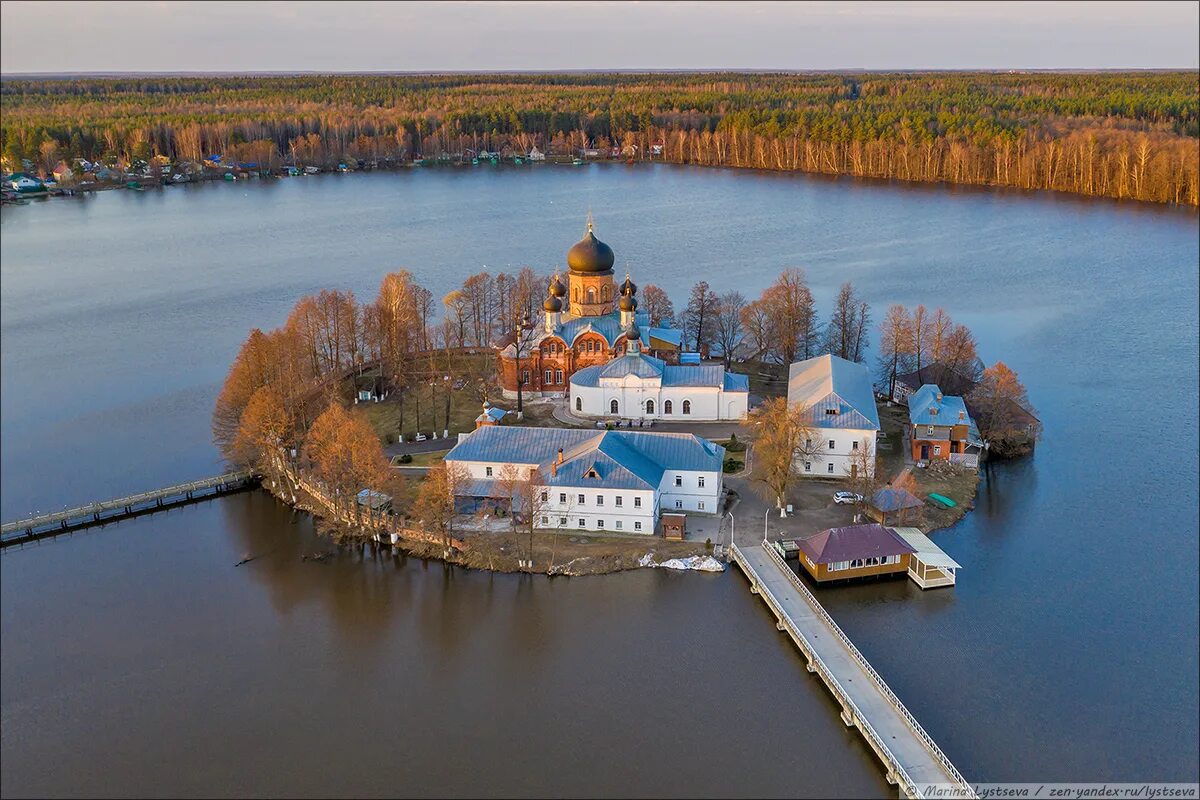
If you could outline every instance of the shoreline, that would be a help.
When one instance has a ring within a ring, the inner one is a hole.
[[[569,157],[555,156],[553,160],[518,164],[502,161],[497,164],[450,160],[426,164],[408,162],[392,165],[350,170],[324,169],[317,173],[291,176],[274,174],[264,176],[243,171],[234,181],[224,180],[224,172],[207,174],[184,181],[163,181],[148,177],[128,177],[123,181],[82,187],[78,185],[56,186],[45,192],[27,193],[3,199],[2,205],[28,205],[31,200],[46,200],[56,197],[80,197],[91,193],[117,190],[142,191],[158,188],[215,182],[224,183],[363,173],[400,173],[408,170],[477,169],[505,169],[552,166],[579,168],[595,165],[629,167],[664,165],[669,167],[752,174],[762,176],[793,176],[826,182],[853,182],[875,187],[887,187],[899,190],[925,190],[935,192],[968,192],[1027,198],[1039,198],[1051,201],[1102,202],[1116,206],[1150,209],[1182,210],[1194,214],[1200,206],[1190,204],[1084,194],[1058,189],[1030,188],[994,183],[959,183],[948,181],[926,181],[841,173],[685,162],[662,159],[640,159],[632,164],[619,159],[585,159],[577,165]],[[142,184],[141,188],[131,189],[126,185],[130,180]]]

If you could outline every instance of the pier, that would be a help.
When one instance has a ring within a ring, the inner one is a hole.
[[[752,592],[760,596],[777,618],[777,629],[787,633],[807,660],[807,670],[819,676],[842,707],[841,716],[846,725],[856,727],[886,767],[888,783],[898,786],[901,797],[928,797],[931,785],[953,786],[957,797],[975,797],[970,785],[798,577],[785,563],[773,546],[765,543],[731,547],[733,559],[749,578]]]
[[[31,517],[3,524],[0,528],[0,547],[23,543],[46,537],[107,523],[246,489],[257,484],[259,477],[252,471],[239,471],[141,493]]]

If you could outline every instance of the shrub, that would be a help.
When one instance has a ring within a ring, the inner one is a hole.
[[[411,463],[413,461],[412,454],[405,453],[400,455],[399,460],[400,463],[405,464]]]
[[[723,464],[723,471],[727,473],[731,473],[740,471],[742,467],[742,462],[733,458],[726,458]]]
[[[726,450],[732,452],[741,452],[746,449],[746,445],[737,439],[736,433],[730,435],[729,443],[726,446]]]

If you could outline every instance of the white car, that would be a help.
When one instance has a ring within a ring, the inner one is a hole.
[[[837,504],[851,504],[860,502],[864,499],[861,495],[847,491],[839,491],[834,494],[834,502]]]

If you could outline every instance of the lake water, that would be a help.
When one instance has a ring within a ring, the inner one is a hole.
[[[1016,193],[907,187],[744,172],[598,165],[578,168],[424,170],[119,192],[4,209],[0,218],[0,516],[6,519],[210,474],[220,468],[208,431],[212,399],[248,328],[277,326],[300,295],[333,286],[372,298],[384,272],[405,266],[438,297],[476,270],[559,266],[591,209],[600,234],[638,283],[665,286],[680,306],[695,279],[757,295],[784,267],[803,266],[825,311],[841,281],[852,279],[880,317],[888,303],[940,305],[976,332],[985,362],[1003,359],[1021,374],[1047,430],[1035,458],[991,468],[971,516],[936,541],[964,566],[956,589],[922,593],[907,581],[821,591],[822,601],[971,780],[1197,780],[1198,721],[1198,273],[1200,228],[1195,212]],[[326,564],[300,563],[299,554],[322,548],[308,521],[259,494],[244,494],[16,550],[0,556],[2,791],[13,794],[532,794],[891,795],[877,764],[738,576],[636,574],[555,581],[474,573],[350,552]],[[234,569],[245,551],[264,555]]]

